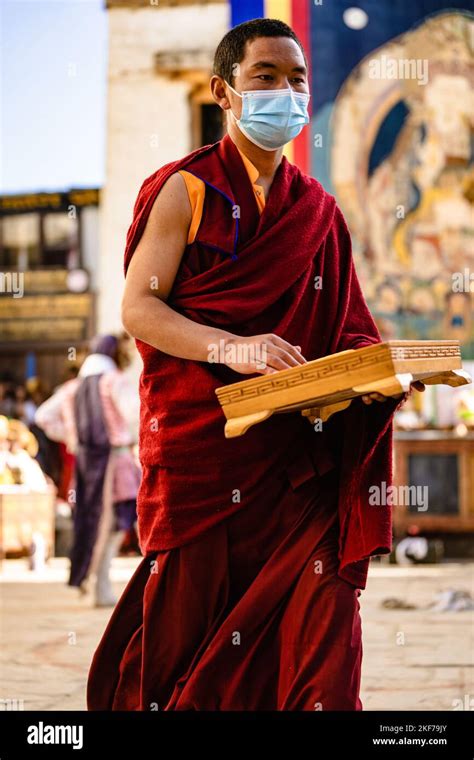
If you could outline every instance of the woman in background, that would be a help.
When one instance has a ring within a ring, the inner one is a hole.
[[[75,485],[70,498],[74,511],[74,538],[71,556],[71,569],[68,585],[78,587],[82,593],[88,592],[90,576],[95,576],[95,606],[113,606],[116,602],[110,579],[110,569],[112,560],[119,550],[125,534],[136,522],[136,497],[141,475],[133,450],[138,422],[139,397],[123,371],[130,361],[124,345],[129,336],[102,335],[92,339],[90,351],[81,368],[77,377],[65,383],[36,411],[35,422],[54,440],[63,440],[76,458],[75,471]]]

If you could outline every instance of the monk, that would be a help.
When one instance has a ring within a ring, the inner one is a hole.
[[[362,638],[359,597],[365,587],[370,557],[391,551],[391,507],[369,505],[369,487],[392,479],[392,414],[408,395],[387,399],[371,393],[317,427],[298,413],[275,415],[238,438],[224,439],[224,419],[214,389],[253,375],[274,373],[332,353],[378,343],[381,338],[361,291],[353,261],[349,231],[334,197],[281,154],[284,146],[308,124],[309,83],[305,53],[293,30],[279,20],[255,19],[231,29],[217,47],[211,84],[212,96],[226,114],[227,132],[223,139],[164,166],[145,180],[137,197],[125,251],[126,282],[122,312],[124,326],[134,338],[142,358],[140,440],[142,478],[138,499],[138,533],[143,558],[120,598],[92,659],[87,691],[88,710],[170,711],[361,710],[360,689]]]

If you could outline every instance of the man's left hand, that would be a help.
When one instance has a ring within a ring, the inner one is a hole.
[[[386,401],[388,397],[376,392],[371,393],[367,394],[361,396],[362,400],[366,404],[371,404],[374,400],[381,402]],[[415,389],[422,392],[425,390],[425,384],[421,381],[414,381],[410,387],[410,393],[412,389]],[[405,394],[402,393],[394,398],[402,398]],[[392,396],[389,398],[393,398]]]

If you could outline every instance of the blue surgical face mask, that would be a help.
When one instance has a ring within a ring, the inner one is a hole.
[[[310,98],[309,94],[295,92],[292,88],[280,89],[243,91],[241,95],[230,85],[226,82],[232,91],[242,99],[242,111],[240,119],[236,118],[231,110],[232,116],[242,133],[253,143],[264,150],[272,151],[280,148],[297,136],[310,121],[307,108]]]

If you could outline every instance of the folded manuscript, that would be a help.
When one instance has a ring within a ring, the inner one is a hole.
[[[298,411],[312,420],[319,419],[325,421],[334,413],[348,407],[355,397],[374,392],[387,396],[397,396],[408,391],[413,380],[421,380],[426,384],[444,384],[455,386],[471,383],[471,378],[462,368],[460,345],[458,340],[425,341],[421,340],[392,340],[361,348],[348,350],[311,361],[293,368],[227,385],[215,390],[226,418],[225,437],[230,438],[242,435],[253,425],[266,419],[275,413]]]

